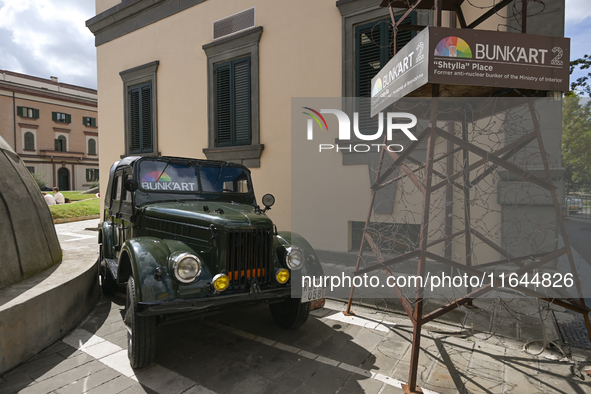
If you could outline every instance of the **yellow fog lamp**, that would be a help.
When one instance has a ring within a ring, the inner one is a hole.
[[[281,284],[285,284],[289,279],[289,272],[287,269],[283,268],[276,271],[276,280]]]
[[[213,279],[213,283],[215,290],[220,292],[225,290],[228,288],[230,281],[228,276],[224,274],[217,274]]]

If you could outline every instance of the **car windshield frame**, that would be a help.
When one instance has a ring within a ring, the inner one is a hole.
[[[169,157],[151,158],[147,157],[139,160],[134,164],[134,177],[138,183],[138,188],[135,192],[136,196],[136,205],[140,206],[150,202],[159,201],[192,200],[200,200],[229,201],[256,205],[250,171],[246,167],[231,163]],[[207,179],[212,184],[211,178],[201,172],[207,168],[219,168],[214,187],[222,177],[227,181],[217,190],[204,190],[203,185]],[[227,180],[232,176],[232,170],[237,174],[234,180],[239,178],[241,191],[235,191],[225,188],[231,180]],[[151,180],[147,180],[146,175],[158,172],[168,177],[166,181],[161,183],[156,179],[156,174],[152,175]],[[161,170],[157,165],[149,173],[144,166],[148,163],[160,163]],[[191,171],[184,171],[184,167],[194,169],[194,175],[188,175]],[[173,181],[176,176],[177,181]],[[149,183],[151,187],[146,187]],[[195,185],[190,186],[191,182]]]

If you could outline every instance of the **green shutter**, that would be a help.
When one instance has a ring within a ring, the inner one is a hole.
[[[52,119],[53,121],[57,121],[57,112],[52,112]]]
[[[215,123],[216,145],[219,146],[226,146],[231,145],[232,141],[231,112],[231,62],[228,62],[216,67],[214,72],[215,84]]]
[[[90,169],[86,169],[86,179],[87,181],[91,181]]]
[[[235,61],[233,65],[234,70],[233,77],[233,94],[234,126],[233,145],[246,145],[251,143],[251,115],[250,62],[250,58],[245,58],[247,59]]]
[[[152,113],[152,87],[151,82],[145,84],[133,87],[129,89],[129,93],[130,141],[129,140],[130,153],[153,153],[153,136]]]
[[[35,119],[39,119],[39,110],[37,109],[33,109],[33,116]]]
[[[57,139],[54,140],[55,148],[54,150],[56,151],[60,151],[59,146],[59,140]]]
[[[32,132],[26,132],[24,136],[25,147],[23,148],[26,150],[34,150],[34,136]]]
[[[140,112],[139,108],[140,100],[140,92],[139,88],[133,88],[129,90],[129,99],[130,107],[129,111],[130,117],[130,153],[140,153]]]
[[[215,92],[215,106],[214,110],[215,118],[215,126],[216,146],[246,145],[251,143],[252,126],[251,111],[251,81],[250,58],[246,57],[217,65],[214,70]]]
[[[152,153],[153,151],[152,141],[153,137],[152,130],[152,100],[151,83],[141,88],[141,136],[142,140],[141,145],[142,153]]]
[[[71,115],[69,114],[65,114],[65,123],[71,123]]]
[[[90,126],[95,127],[96,127],[96,118],[90,118]]]
[[[19,107],[21,106],[17,107],[17,116],[23,116],[23,107]]]

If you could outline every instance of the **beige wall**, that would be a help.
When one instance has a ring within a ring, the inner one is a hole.
[[[266,146],[261,157],[261,167],[251,169],[258,199],[265,193],[273,193],[278,201],[269,214],[279,227],[285,229],[290,227],[291,190],[290,185],[290,105],[292,96],[341,96],[341,17],[333,2],[308,0],[300,2],[296,8],[291,2],[277,8],[277,1],[259,0],[247,3],[237,1],[226,2],[222,8],[215,1],[208,1],[97,47],[99,99],[100,146],[101,156],[100,167],[101,174],[107,174],[111,164],[124,154],[123,87],[119,72],[157,60],[161,62],[157,73],[159,149],[160,154],[205,158],[202,149],[207,146],[207,59],[201,45],[212,42],[212,22],[251,7],[256,7],[256,24],[264,28],[259,46],[260,62],[260,142]],[[310,23],[310,15],[324,15],[322,23]],[[105,192],[107,178],[103,177],[100,191]]]

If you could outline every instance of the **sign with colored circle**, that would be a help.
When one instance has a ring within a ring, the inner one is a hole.
[[[441,40],[437,45],[434,52],[434,56],[452,57],[467,58],[472,58],[472,52],[468,44],[462,39],[458,37],[454,36],[450,36]]]

